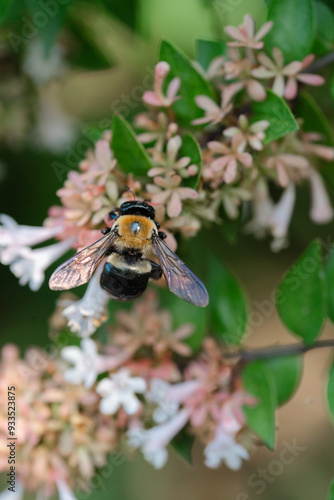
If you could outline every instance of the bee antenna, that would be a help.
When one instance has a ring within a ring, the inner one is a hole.
[[[125,186],[125,189],[131,192],[133,196],[135,202],[136,199],[136,196],[134,192],[129,186]]]

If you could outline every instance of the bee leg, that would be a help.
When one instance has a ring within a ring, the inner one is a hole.
[[[104,235],[108,234],[111,230],[111,228],[107,227],[105,227],[101,229],[101,233]]]
[[[163,240],[164,239],[168,236],[162,231],[159,231],[158,234],[159,238]]]
[[[156,263],[152,261],[149,261],[151,265],[151,271],[149,277],[157,280],[161,278],[162,274],[162,270],[160,266]]]

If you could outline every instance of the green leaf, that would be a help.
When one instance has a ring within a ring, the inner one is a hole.
[[[201,175],[202,163],[201,150],[197,140],[191,133],[186,133],[182,139],[182,145],[179,152],[179,157],[190,157],[191,161],[190,161],[189,165],[193,165],[193,164],[198,166],[198,171],[197,175],[187,178],[183,180],[183,185],[187,186],[194,189],[198,187]]]
[[[244,410],[247,418],[247,424],[263,441],[270,449],[274,449],[275,439],[275,409],[277,405],[277,400],[275,383],[273,375],[266,365],[263,361],[255,361],[245,367],[242,374],[243,382],[246,391],[258,399],[257,405],[253,407],[244,406]]]
[[[287,273],[279,285],[276,296],[277,307],[280,317],[285,325],[294,333],[303,339],[306,344],[312,344],[319,335],[327,313],[327,294],[324,270],[322,260],[322,250],[319,240],[312,242],[304,253],[295,264]]]
[[[323,55],[332,50],[333,50],[334,40],[334,15],[331,9],[322,1],[318,0],[315,4],[316,24],[316,32],[314,44],[311,52],[317,55]]]
[[[334,500],[334,480],[333,480],[330,486],[330,489],[328,495],[327,500]]]
[[[269,90],[267,90],[267,97],[265,101],[259,102],[254,102],[253,105],[252,123],[261,120],[268,120],[270,124],[269,128],[265,131],[266,135],[264,143],[269,143],[285,135],[298,129],[299,127],[290,109],[284,100]]]
[[[41,24],[38,28],[38,38],[40,39],[43,46],[46,58],[48,56],[58,34],[64,23],[66,11],[72,1],[69,0],[64,4],[56,2],[41,2],[38,0],[24,0],[24,2],[33,24],[34,24],[33,19],[40,19]]]
[[[152,167],[150,160],[146,151],[142,144],[138,142],[138,141],[133,130],[129,124],[122,116],[115,114],[113,120],[112,128],[113,134],[111,144],[113,150],[116,158],[118,161],[122,169],[127,173],[132,173],[135,175],[147,175],[148,170]]]
[[[239,344],[246,330],[247,314],[247,306],[245,297],[241,286],[231,273],[213,256],[210,260],[210,270],[208,286],[209,295],[212,299],[209,304],[209,310],[211,314],[214,332],[217,338],[228,345],[232,345]]]
[[[329,375],[329,379],[327,389],[327,398],[330,412],[333,419],[334,419],[334,364],[333,364],[330,370]]]
[[[290,399],[300,383],[302,372],[302,360],[300,356],[292,355],[288,356],[274,357],[263,362],[271,372],[275,381],[277,394],[277,401],[278,405],[281,405]]]
[[[11,6],[12,2],[12,0],[2,0],[0,3],[0,25],[1,25],[5,22]]]
[[[200,95],[206,95],[215,100],[215,95],[210,83],[204,79],[202,75],[194,68],[189,58],[172,44],[163,40],[160,49],[159,60],[167,62],[170,66],[171,70],[167,78],[167,83],[173,78],[178,76],[181,80],[181,86],[179,92],[181,98],[174,103],[173,108],[177,116],[180,125],[189,125],[192,120],[203,116],[203,111],[195,104],[195,96]]]
[[[77,15],[77,8],[69,9],[69,16],[67,20],[70,29],[68,33],[70,40],[70,44],[72,51],[69,55],[68,59],[72,66],[87,69],[92,71],[97,70],[110,69],[111,65],[112,65],[110,61],[100,49],[97,43],[93,32],[87,28]]]
[[[328,302],[328,316],[330,320],[334,323],[334,246],[333,246],[329,255],[325,263],[325,272],[327,284]]]
[[[327,142],[332,145],[333,143],[333,133],[329,122],[323,111],[312,96],[306,92],[302,92],[299,97],[296,103],[295,112],[296,116],[303,119],[303,123],[302,127],[303,131],[310,132],[317,132],[321,134],[325,137]]]
[[[184,431],[182,431],[171,441],[171,445],[176,452],[189,464],[191,465],[193,464],[192,457],[192,450],[195,438]]]
[[[280,48],[284,55],[286,63],[296,60],[301,60],[311,52],[315,34],[315,19],[314,4],[313,0],[276,0],[270,3],[268,11],[268,19],[273,21],[274,25],[266,37],[265,46],[271,52],[274,47]]]
[[[206,70],[207,70],[210,64],[214,58],[224,55],[226,51],[226,45],[223,41],[219,40],[214,40],[196,39],[196,45],[197,59],[201,66]]]

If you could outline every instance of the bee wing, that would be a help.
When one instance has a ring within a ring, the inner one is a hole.
[[[200,307],[204,307],[208,305],[209,297],[204,285],[186,265],[182,261],[177,255],[173,253],[165,243],[155,234],[151,240],[163,270],[169,289],[176,295],[186,301]]]
[[[112,231],[91,245],[87,247],[59,266],[50,277],[49,284],[50,289],[55,290],[67,290],[79,286],[88,282],[94,272],[101,262],[107,251],[112,244],[116,234]]]

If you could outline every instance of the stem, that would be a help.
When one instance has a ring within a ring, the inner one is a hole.
[[[332,340],[328,340],[318,341],[310,345],[303,345],[299,344],[279,346],[253,350],[248,351],[242,350],[232,353],[225,353],[224,356],[226,359],[230,359],[237,358],[242,362],[248,362],[259,359],[263,359],[275,357],[285,356],[295,354],[302,354],[314,349],[329,347],[334,347],[334,339]]]

